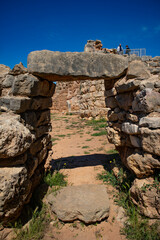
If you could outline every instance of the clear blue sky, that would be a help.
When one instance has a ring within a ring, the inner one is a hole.
[[[160,55],[160,0],[133,0],[135,1],[125,0],[117,1],[111,0],[93,1],[81,0],[77,1],[69,0],[65,1],[59,0],[38,0],[40,1],[32,0],[22,1],[16,0],[2,0],[0,6],[0,21],[1,25],[0,48],[0,64],[4,64],[13,68],[15,64],[21,62],[27,67],[27,55],[32,51],[46,49],[54,51],[79,51],[83,51],[87,40],[92,39],[94,40],[99,39],[102,41],[103,47],[110,48],[116,48],[120,42],[124,48],[127,43],[130,48],[146,48],[147,52],[147,55],[155,56]]]

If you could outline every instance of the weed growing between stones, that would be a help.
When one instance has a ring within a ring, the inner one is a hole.
[[[121,167],[117,176],[116,177],[111,169],[111,171],[107,171],[107,170],[101,174],[98,174],[98,179],[102,179],[104,183],[110,184],[118,190],[118,194],[114,194],[115,201],[118,205],[123,207],[125,210],[128,217],[128,219],[121,231],[121,233],[126,235],[127,239],[134,240],[156,240],[160,239],[160,237],[157,228],[159,223],[155,223],[151,225],[150,226],[147,218],[140,215],[139,209],[131,202],[130,197],[129,190],[133,181],[134,180],[132,175],[127,170],[122,169]]]
[[[17,226],[19,225],[15,224],[15,231],[16,237],[12,239],[14,240],[34,240],[32,239],[37,240],[42,239],[42,238],[44,235],[44,231],[46,226],[48,225],[50,217],[47,213],[46,207],[47,206],[43,204],[43,205],[41,209],[42,210],[38,210],[38,208],[35,209],[33,213],[32,218],[27,226],[23,228],[22,227],[21,225]]]
[[[66,176],[62,175],[64,174],[57,171],[56,171],[53,173],[49,172],[46,176],[45,174],[44,181],[47,185],[51,187],[53,186],[57,186],[61,187],[62,185],[62,187],[67,185],[67,181],[65,179]]]

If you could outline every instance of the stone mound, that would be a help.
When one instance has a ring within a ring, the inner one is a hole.
[[[56,214],[59,219],[66,222],[70,222],[78,219],[81,220],[86,223],[91,223],[99,221],[109,216],[109,202],[108,195],[106,189],[106,187],[102,185],[81,185],[79,186],[70,186],[63,188],[55,195],[55,193],[52,193],[47,196],[47,200],[51,207],[52,212]]]

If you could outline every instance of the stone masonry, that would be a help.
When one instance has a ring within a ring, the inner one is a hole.
[[[66,112],[64,113],[71,112],[79,112],[79,104],[78,97],[80,93],[80,81],[76,80],[78,81],[68,81],[62,82],[58,81],[56,84],[55,93],[53,97],[52,98],[52,106],[51,108],[52,112]]]
[[[67,112],[77,113],[83,118],[95,118],[106,117],[107,113],[107,109],[105,105],[105,94],[104,81],[103,79],[101,80],[92,80],[70,81],[62,82],[58,81],[56,84],[55,94],[52,98],[52,105],[51,109],[54,113],[58,112],[62,113],[69,113]]]
[[[138,205],[142,213],[151,218],[160,218],[160,188],[159,183],[154,181],[154,176],[159,175],[160,165],[160,103],[160,71],[159,67],[160,61],[160,57],[151,58],[147,57],[140,58],[136,56],[125,57],[112,54],[97,53],[52,53],[48,51],[43,51],[39,52],[32,52],[28,58],[28,70],[38,76],[50,79],[55,79],[55,75],[61,81],[67,78],[70,80],[95,80],[104,79],[106,102],[106,107],[110,109],[108,112],[108,125],[107,129],[109,141],[115,145],[120,154],[122,163],[136,176],[130,191],[133,202]],[[63,66],[59,70],[58,65]],[[57,64],[51,64],[57,61]],[[142,191],[145,187],[146,191]],[[150,186],[147,188],[144,186]]]
[[[115,145],[120,154],[122,163],[136,176],[130,191],[131,197],[134,203],[138,205],[142,213],[151,218],[160,218],[160,194],[159,183],[154,181],[154,177],[159,173],[160,167],[160,71],[159,67],[160,63],[160,57],[140,59],[136,57],[125,57],[112,54],[97,53],[67,53],[53,52],[44,50],[30,53],[28,57],[28,69],[24,68],[21,64],[15,66],[13,70],[3,65],[0,65],[0,153],[0,221],[4,224],[17,218],[20,214],[24,204],[28,203],[32,195],[34,189],[40,181],[42,175],[44,170],[44,164],[47,158],[52,154],[51,149],[52,146],[49,133],[51,128],[50,119],[50,108],[52,104],[52,97],[55,87],[53,81],[84,81],[91,80],[96,86],[96,81],[104,81],[106,102],[106,107],[109,107],[108,116],[108,126],[107,128],[109,141]],[[85,87],[88,86],[85,81],[81,91],[85,95]],[[101,92],[101,88],[96,90]]]
[[[25,67],[21,64],[15,66],[13,70],[3,65],[0,65],[0,220],[4,225],[8,222],[11,222],[17,218],[20,214],[24,204],[28,203],[32,195],[34,189],[39,183],[43,174],[45,161],[50,154],[52,145],[49,133],[51,129],[50,118],[50,108],[52,104],[51,98],[54,92],[55,85],[47,80],[36,77],[29,73]]]

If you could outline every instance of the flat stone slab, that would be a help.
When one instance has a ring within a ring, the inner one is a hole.
[[[83,52],[56,52],[45,50],[40,51],[36,51],[32,52],[28,55],[27,66],[29,72],[35,75],[48,80],[53,81],[75,80],[77,79],[81,80],[86,79],[111,79],[119,77],[125,72],[128,67],[128,59],[122,56],[113,54],[109,54],[99,53],[99,54]]]
[[[103,185],[82,185],[78,186],[70,186],[60,189],[55,196],[54,192],[50,194],[47,196],[47,200],[51,207],[51,210],[56,214],[59,219],[65,222],[70,222],[78,219],[81,220],[86,223],[91,223],[99,221],[109,216],[109,201],[107,191],[105,186]]]

